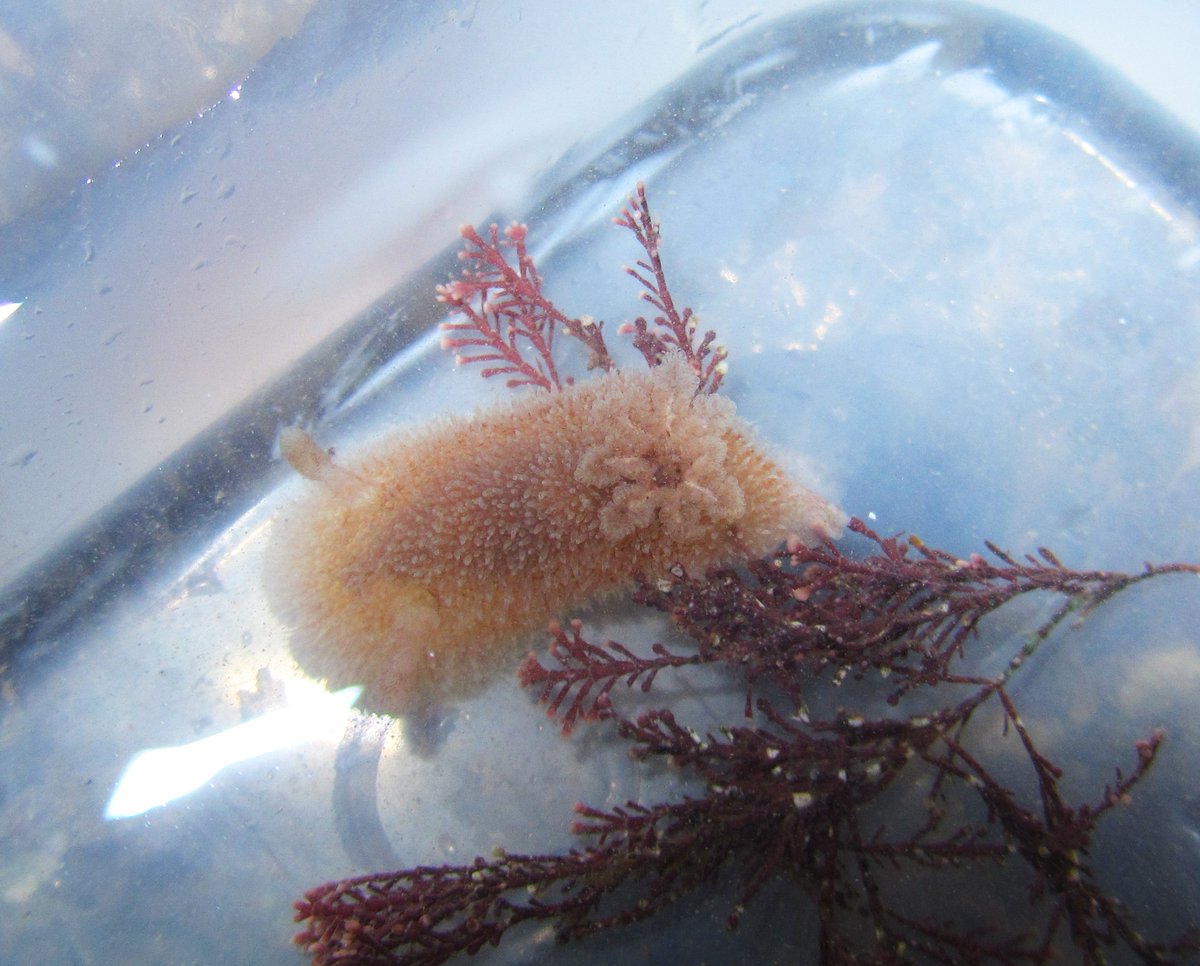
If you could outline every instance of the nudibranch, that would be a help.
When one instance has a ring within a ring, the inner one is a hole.
[[[276,518],[267,568],[267,595],[277,615],[293,629],[293,652],[305,670],[337,687],[363,685],[365,706],[395,714],[418,711],[477,693],[501,670],[513,665],[534,634],[582,605],[629,587],[638,574],[653,581],[680,566],[692,573],[762,555],[793,534],[808,543],[840,531],[844,517],[837,509],[795,483],[765,454],[726,397],[696,393],[696,376],[681,355],[647,371],[609,373],[556,392],[518,400],[469,417],[451,418],[381,440],[354,459],[336,461],[299,429],[285,430],[280,440],[286,460],[313,483],[304,497]]]

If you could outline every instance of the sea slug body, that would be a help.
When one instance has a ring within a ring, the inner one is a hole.
[[[696,392],[696,378],[682,357],[672,357],[648,372],[615,372],[568,388],[385,438],[353,461],[337,464],[300,430],[286,430],[281,441],[288,462],[317,485],[275,521],[267,568],[267,594],[274,610],[292,629],[292,650],[305,670],[334,686],[364,685],[364,705],[393,714],[418,711],[477,692],[515,659],[530,635],[587,602],[628,587],[638,573],[654,580],[679,565],[691,572],[764,554],[792,534],[808,542],[839,531],[844,518],[838,510],[795,484],[757,447],[729,399]]]

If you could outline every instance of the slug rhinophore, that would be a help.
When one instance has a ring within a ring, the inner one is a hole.
[[[696,376],[681,356],[673,356],[657,367],[637,374],[618,372],[469,417],[450,419],[384,439],[350,462],[336,463],[299,429],[285,430],[280,442],[286,459],[316,486],[275,521],[267,571],[268,596],[276,613],[293,628],[293,652],[306,670],[335,686],[363,685],[366,706],[393,713],[418,711],[476,693],[501,669],[512,666],[528,636],[587,602],[629,587],[637,574],[655,580],[679,565],[692,573],[766,553],[792,533],[807,541],[841,531],[842,513],[794,483],[757,447],[730,400],[696,392]]]

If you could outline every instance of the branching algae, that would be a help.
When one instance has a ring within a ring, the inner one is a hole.
[[[402,710],[470,691],[497,668],[521,636],[589,599],[633,585],[633,599],[670,615],[695,646],[639,653],[614,641],[589,641],[579,621],[551,625],[549,657],[531,653],[518,672],[566,733],[586,721],[615,729],[637,761],[666,761],[703,784],[701,796],[602,810],[578,803],[574,825],[582,846],[563,854],[497,854],[466,865],[413,868],[323,884],[296,903],[297,941],[319,963],[436,963],[498,943],[521,922],[549,922],[563,942],[648,918],[729,869],[739,873],[741,894],[727,921],[731,929],[768,882],[788,879],[810,898],[819,923],[808,960],[825,964],[1104,962],[1109,954],[1149,963],[1179,962],[1200,952],[1200,931],[1165,940],[1147,938],[1088,863],[1097,822],[1129,802],[1166,740],[1162,728],[1130,741],[1129,761],[1089,803],[1067,802],[1060,768],[1038,750],[1009,690],[1010,679],[1068,618],[1077,619],[1135,583],[1173,573],[1200,573],[1198,565],[1149,566],[1137,575],[1068,569],[1048,549],[1019,560],[993,546],[967,559],[849,522],[855,553],[832,542],[842,525],[841,513],[789,481],[758,448],[718,390],[726,355],[669,296],[660,259],[658,231],[641,186],[616,222],[635,233],[646,257],[630,270],[656,312],[622,327],[651,367],[649,373],[616,373],[599,321],[567,317],[545,299],[520,225],[486,239],[467,227],[464,277],[439,290],[456,314],[446,324],[446,347],[510,383],[547,391],[503,409],[385,443],[358,461],[337,464],[300,432],[283,438],[288,461],[319,486],[281,527],[272,570],[273,600],[295,625],[303,661],[338,684],[368,682],[378,699]],[[745,718],[702,736],[664,707],[631,717],[620,712],[619,688],[652,690],[659,675],[696,663],[719,665],[746,688]],[[1003,672],[990,677],[965,672],[961,662],[983,618],[1013,598],[1035,593],[1057,594],[1062,604],[1009,653]],[[982,707],[996,707],[1035,781],[1024,796],[1005,785],[970,748]],[[824,720],[809,716],[804,690],[850,677],[880,683],[891,714],[879,718],[844,710]],[[941,872],[966,869],[981,881],[963,900],[967,920],[911,913],[907,898]],[[989,921],[987,878],[1002,868],[1027,876],[1029,913],[1019,921]],[[573,387],[559,376],[552,351],[556,332],[582,341],[599,376]],[[891,788],[917,790],[915,821],[884,825],[875,804]]]

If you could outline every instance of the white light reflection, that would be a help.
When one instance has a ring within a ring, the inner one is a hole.
[[[9,318],[22,306],[23,302],[4,302],[0,304],[0,324],[3,324]]]
[[[1087,140],[1070,131],[1065,131],[1063,135],[1086,155],[1095,159],[1119,181],[1124,187],[1132,189],[1137,187],[1137,182]]]
[[[224,768],[276,750],[323,737],[339,726],[361,694],[363,688],[355,686],[330,694],[326,692],[291,702],[287,707],[266,713],[252,720],[203,739],[184,745],[142,750],[131,759],[117,783],[104,812],[104,817],[110,820],[136,816],[168,803],[202,787]]]

